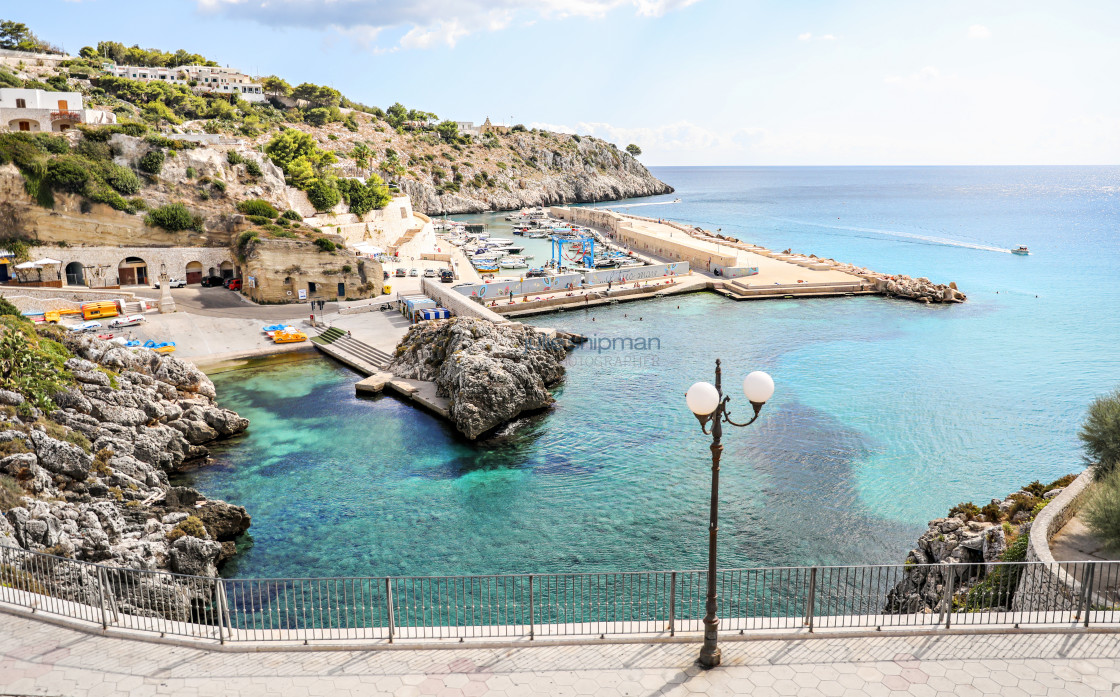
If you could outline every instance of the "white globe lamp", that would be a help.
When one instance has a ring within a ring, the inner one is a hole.
[[[775,387],[772,377],[768,373],[760,371],[755,371],[748,374],[744,380],[743,385],[744,394],[751,403],[760,405],[766,403],[773,395]]]
[[[719,393],[715,386],[706,382],[698,382],[689,388],[686,394],[686,402],[690,410],[698,416],[707,416],[713,413],[719,405]]]

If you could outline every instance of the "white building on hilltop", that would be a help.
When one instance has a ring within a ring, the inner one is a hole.
[[[102,125],[116,123],[116,116],[112,112],[83,108],[82,94],[75,92],[52,92],[36,89],[0,88],[0,130],[34,132],[61,132],[81,123],[93,125]]]
[[[234,69],[218,67],[193,65],[162,68],[135,66],[121,66],[106,62],[102,67],[108,73],[117,77],[149,82],[155,81],[188,86],[196,93],[237,94],[240,98],[250,102],[263,102],[266,98],[261,85],[253,81],[251,77]]]

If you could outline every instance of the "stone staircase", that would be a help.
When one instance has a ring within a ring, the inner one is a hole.
[[[383,370],[388,366],[392,358],[388,353],[348,336],[344,330],[333,327],[310,339],[317,348],[357,369],[370,374]]]

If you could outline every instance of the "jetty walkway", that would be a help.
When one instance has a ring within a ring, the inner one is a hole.
[[[722,642],[723,666],[704,671],[695,664],[699,643],[561,645],[466,649],[285,652],[281,651],[227,652],[106,637],[15,615],[0,614],[0,694],[85,696],[116,695],[236,696],[269,695],[329,696],[422,695],[461,697],[544,695],[623,697],[710,695],[882,697],[893,695],[1066,695],[1075,696],[1114,695],[1120,687],[1120,644],[1113,633],[1033,633],[840,637]]]

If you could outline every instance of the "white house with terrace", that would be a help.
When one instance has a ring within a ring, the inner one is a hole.
[[[0,129],[11,131],[40,132],[62,132],[79,124],[102,125],[116,123],[116,115],[109,111],[84,108],[82,96],[79,92],[52,92],[36,89],[0,88]]]
[[[147,82],[161,82],[187,86],[197,93],[236,94],[240,98],[250,102],[262,102],[266,100],[262,86],[254,81],[251,77],[234,69],[210,66],[191,65],[172,67],[121,66],[106,62],[102,68],[113,76]]]

